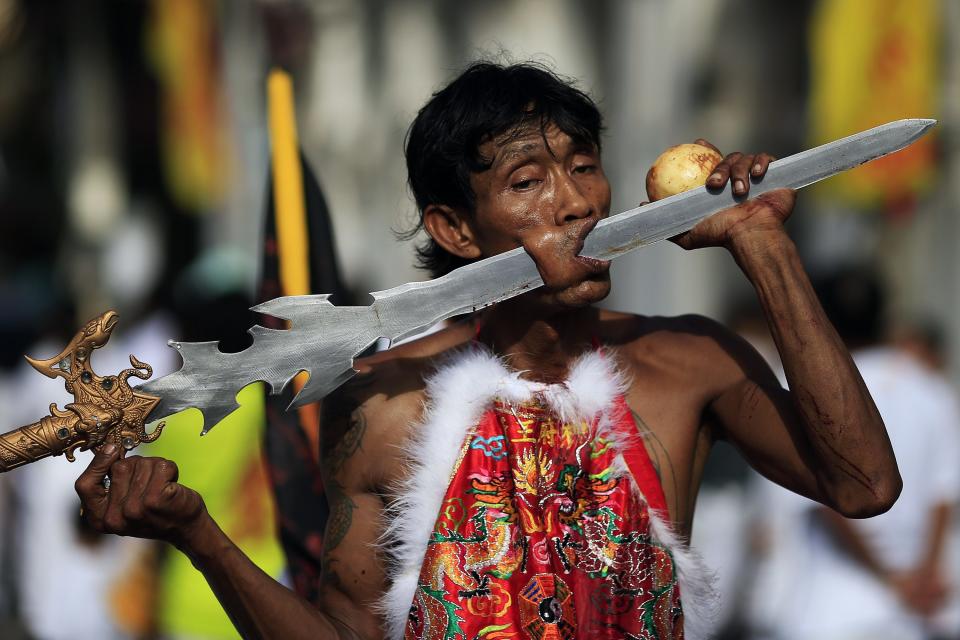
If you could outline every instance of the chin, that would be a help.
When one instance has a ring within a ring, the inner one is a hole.
[[[552,296],[554,303],[558,306],[570,309],[586,307],[600,302],[610,294],[611,286],[609,275],[605,274],[589,279],[560,291],[553,292]]]

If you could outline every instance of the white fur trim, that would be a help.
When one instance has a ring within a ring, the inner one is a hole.
[[[491,398],[504,386],[506,370],[498,361],[480,349],[472,348],[459,352],[438,369],[427,381],[427,405],[422,422],[404,448],[403,454],[412,468],[404,486],[397,492],[398,498],[387,514],[387,525],[379,545],[392,557],[391,584],[384,596],[381,608],[385,621],[385,630],[388,638],[402,638],[409,612],[415,593],[429,538],[435,525],[450,478],[468,431],[478,422]],[[512,387],[508,379],[505,386]]]
[[[681,603],[684,614],[684,630],[686,640],[706,640],[712,636],[713,623],[716,618],[718,605],[717,595],[714,588],[715,574],[707,568],[699,554],[691,548],[688,541],[680,537],[661,512],[649,509],[650,527],[653,538],[669,550],[673,561],[674,568],[680,588]]]
[[[501,360],[482,347],[472,346],[455,352],[426,382],[426,405],[421,423],[402,450],[411,468],[407,481],[396,490],[397,499],[386,515],[386,527],[379,544],[383,553],[390,556],[390,585],[379,607],[385,621],[386,637],[402,639],[411,604],[414,600],[427,547],[458,459],[466,439],[495,397],[520,404],[540,392],[547,405],[565,421],[592,421],[599,413],[598,433],[620,451],[629,445],[623,434],[615,430],[618,416],[608,411],[617,395],[624,393],[630,385],[608,357],[591,351],[576,360],[565,383],[548,385],[524,380],[519,372],[509,370]],[[712,584],[698,557],[663,518],[651,510],[651,532],[656,540],[670,550],[678,576],[685,616],[685,632],[689,640],[699,640],[708,636],[709,618],[702,615],[710,610]],[[622,455],[617,455],[615,464],[618,473],[628,472]]]

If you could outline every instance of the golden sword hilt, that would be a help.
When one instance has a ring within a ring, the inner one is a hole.
[[[84,325],[60,354],[45,360],[27,359],[31,365],[46,376],[64,378],[66,390],[74,396],[74,401],[61,410],[54,404],[50,404],[50,414],[31,424],[0,435],[0,473],[43,458],[63,454],[72,462],[77,450],[95,449],[109,441],[130,450],[143,442],[152,442],[161,435],[163,422],[148,434],[144,422],[160,399],[136,390],[129,385],[128,378],[149,379],[153,368],[130,355],[131,367],[111,376],[99,376],[92,370],[90,359],[92,352],[106,344],[119,318],[114,311],[108,311]]]

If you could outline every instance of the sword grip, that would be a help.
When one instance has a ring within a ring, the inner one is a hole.
[[[22,466],[49,456],[59,455],[69,449],[72,458],[72,446],[79,444],[81,439],[85,439],[87,435],[78,432],[77,427],[81,421],[79,416],[71,412],[61,412],[43,417],[38,421],[6,433],[0,434],[0,473]]]
[[[0,473],[22,466],[43,458],[63,454],[70,462],[74,461],[75,450],[87,450],[99,446],[108,438],[130,450],[141,441],[151,441],[159,437],[162,427],[150,434],[140,438],[124,429],[122,412],[116,409],[106,408],[90,403],[70,403],[62,411],[54,404],[50,404],[50,414],[31,424],[0,435]]]

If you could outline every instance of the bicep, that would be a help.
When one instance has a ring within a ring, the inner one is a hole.
[[[324,537],[323,570],[320,588],[320,605],[323,610],[346,626],[361,638],[382,638],[381,619],[374,606],[385,590],[385,575],[378,560],[376,546],[379,534],[383,505],[381,497],[370,492],[335,492],[330,497],[331,514]]]
[[[383,508],[382,498],[371,490],[369,454],[372,445],[368,417],[371,412],[368,399],[356,393],[356,385],[348,385],[325,399],[321,413],[321,469],[329,511],[323,542],[320,606],[326,613],[337,620],[351,634],[359,638],[382,638],[381,620],[372,606],[382,594],[384,586],[384,574],[378,563],[375,547],[380,531]]]

